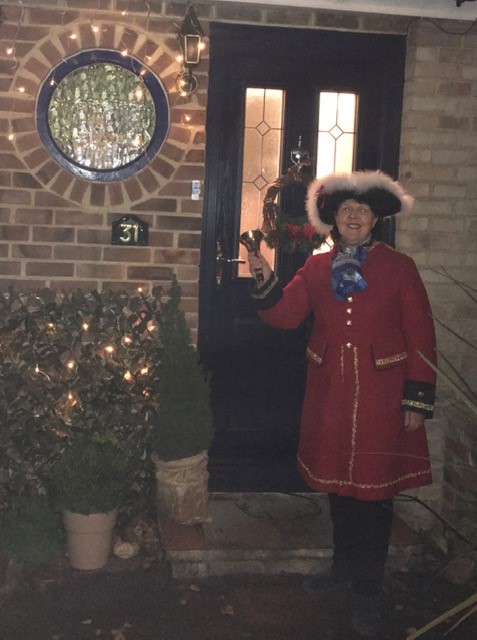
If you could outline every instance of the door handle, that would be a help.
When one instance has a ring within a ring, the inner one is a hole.
[[[239,258],[232,258],[228,259],[224,257],[221,246],[220,242],[216,242],[216,282],[219,286],[222,282],[222,275],[223,277],[222,268],[223,264],[235,264],[233,263],[243,264],[247,261]]]
[[[233,263],[245,264],[246,261],[242,259],[238,258],[227,259],[222,256],[217,256],[216,259],[218,262]]]

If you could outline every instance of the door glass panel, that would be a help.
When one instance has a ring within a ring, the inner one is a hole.
[[[320,177],[335,172],[351,172],[354,168],[354,162],[356,142],[357,102],[357,95],[352,93],[321,92],[319,98],[319,107],[316,176]],[[329,251],[333,244],[330,238],[313,253],[323,253]]]
[[[348,172],[353,170],[356,136],[357,106],[357,95],[352,93],[321,92],[319,98],[318,137],[317,142],[317,164],[316,173],[317,177],[336,172]]]
[[[268,186],[278,178],[280,173],[284,117],[284,91],[264,88],[247,88],[245,99],[245,126],[242,177],[242,194],[241,207],[240,234],[245,231],[261,227],[263,202]],[[274,265],[275,257],[275,252],[263,243],[261,247],[261,251],[270,263]],[[247,264],[239,264],[238,273],[239,277],[250,277]],[[239,257],[246,260],[246,249],[240,245],[239,250]]]

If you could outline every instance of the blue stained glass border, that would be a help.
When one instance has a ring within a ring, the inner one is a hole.
[[[46,149],[50,154],[61,166],[80,178],[92,181],[107,182],[117,181],[126,179],[147,165],[159,151],[167,136],[170,124],[170,110],[167,94],[161,82],[149,67],[131,55],[123,56],[119,51],[104,49],[92,49],[79,52],[65,59],[50,72],[43,82],[38,95],[36,114],[37,129],[41,140]],[[111,63],[125,68],[141,78],[152,97],[155,108],[155,127],[150,141],[145,151],[132,161],[118,168],[108,169],[98,169],[86,167],[71,159],[58,147],[52,136],[48,121],[48,113],[51,100],[57,85],[71,72],[95,63]]]

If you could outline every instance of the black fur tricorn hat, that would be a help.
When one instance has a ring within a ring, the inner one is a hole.
[[[321,235],[328,235],[333,227],[336,212],[340,204],[349,198],[368,204],[371,208],[374,214],[380,217],[386,217],[398,214],[403,215],[410,215],[412,211],[413,197],[407,193],[401,185],[386,174],[380,171],[358,171],[344,174],[331,174],[313,181],[308,188],[306,205],[309,221]]]

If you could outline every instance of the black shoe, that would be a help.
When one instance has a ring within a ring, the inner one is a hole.
[[[367,638],[374,638],[384,630],[384,608],[383,595],[379,594],[373,595],[354,593],[352,607],[352,625],[353,629],[359,636]]]
[[[311,595],[319,595],[329,593],[343,587],[345,587],[351,584],[351,579],[346,571],[338,570],[334,565],[308,577],[302,584],[304,590]]]

